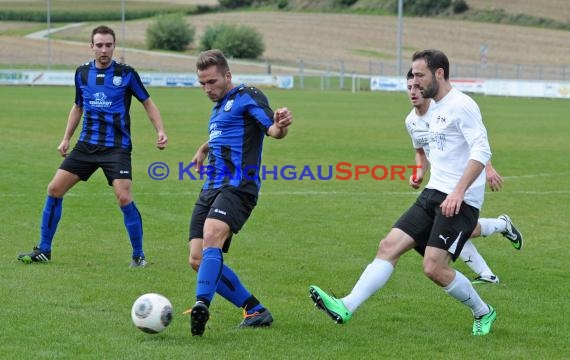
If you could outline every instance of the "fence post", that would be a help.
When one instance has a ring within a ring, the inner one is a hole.
[[[300,59],[299,67],[299,72],[300,76],[299,83],[300,88],[303,89],[304,87],[304,63],[303,59]]]
[[[339,83],[339,87],[342,91],[344,88],[344,83],[345,69],[345,65],[343,60],[341,60],[340,63],[340,74]]]

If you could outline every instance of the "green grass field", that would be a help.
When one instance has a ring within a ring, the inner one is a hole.
[[[256,210],[242,231],[236,236],[224,261],[234,268],[248,288],[272,310],[275,320],[272,329],[236,330],[242,312],[218,296],[214,300],[205,337],[192,337],[183,311],[194,303],[195,274],[187,264],[188,221],[201,181],[177,180],[178,163],[189,164],[197,146],[207,139],[207,120],[212,103],[197,89],[149,89],[162,112],[170,142],[164,153],[154,149],[155,134],[139,103],[133,103],[134,165],[133,194],[144,220],[145,248],[150,264],[146,269],[129,269],[130,246],[115,199],[100,171],[87,182],[79,184],[65,197],[63,215],[55,238],[51,264],[24,265],[16,261],[16,254],[36,246],[46,186],[61,161],[56,152],[74,96],[72,87],[1,87],[3,136],[1,169],[0,296],[0,359],[41,359],[306,359],[449,359],[566,359],[570,358],[568,226],[570,191],[565,187],[570,171],[567,153],[569,128],[567,101],[517,98],[476,97],[484,116],[494,154],[493,163],[506,180],[502,192],[488,193],[481,216],[495,217],[506,211],[525,234],[526,247],[518,253],[500,234],[474,241],[502,282],[498,285],[476,285],[482,297],[493,305],[499,314],[492,333],[484,338],[471,336],[472,318],[469,309],[455,302],[421,273],[421,259],[414,253],[404,255],[388,285],[361,307],[348,325],[337,325],[312,305],[306,288],[314,283],[341,296],[347,293],[376,252],[377,243],[418,194],[409,188],[406,181],[341,180],[265,180]],[[365,165],[413,165],[413,149],[402,122],[410,107],[405,94],[266,90],[274,108],[288,105],[296,119],[288,137],[281,141],[266,139],[264,161],[265,165],[326,166],[342,162]],[[129,315],[133,301],[145,292],[159,292],[171,299],[175,312],[172,325],[159,335],[148,335],[134,328]],[[159,160],[172,167],[169,179],[154,182],[146,172],[150,164]],[[469,277],[475,277],[462,262],[455,265]]]

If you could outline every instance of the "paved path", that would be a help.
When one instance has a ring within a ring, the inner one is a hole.
[[[36,32],[29,34],[25,36],[26,38],[37,39],[46,39],[48,35],[48,34],[52,34],[61,31],[72,28],[83,26],[86,23],[72,23],[74,24],[70,24],[57,28],[53,28]]]

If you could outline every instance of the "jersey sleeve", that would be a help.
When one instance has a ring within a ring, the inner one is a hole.
[[[458,118],[462,120],[458,124],[460,130],[464,135],[467,142],[470,148],[470,152],[469,159],[478,161],[484,165],[488,162],[491,157],[491,152],[486,129],[482,121],[482,117],[478,105],[470,98],[465,103],[461,111],[464,113]]]
[[[131,74],[131,78],[130,87],[133,94],[138,101],[143,102],[148,99],[150,95],[146,89],[138,73],[138,72],[133,69]]]
[[[419,143],[414,135],[412,124],[413,119],[412,118],[413,114],[410,114],[406,117],[405,122],[405,126],[408,133],[411,139],[413,148],[418,149],[423,147],[421,143],[420,145]]]
[[[81,75],[80,68],[77,68],[75,72],[74,80],[75,86],[75,99],[74,101],[75,105],[80,106],[78,107],[83,107],[83,93],[81,87],[81,78],[80,80]]]
[[[273,124],[273,111],[269,105],[268,100],[264,94],[258,89],[252,87],[248,87],[246,92],[250,99],[246,105],[246,110],[250,116],[254,118],[258,124],[260,126],[266,130]]]

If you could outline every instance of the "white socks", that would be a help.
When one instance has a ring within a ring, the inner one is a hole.
[[[371,296],[385,285],[393,272],[394,268],[390,262],[380,259],[374,259],[365,269],[349,295],[341,299],[349,311],[353,312],[365,301]]]
[[[475,273],[479,275],[485,275],[490,276],[494,274],[476,248],[472,242],[469,239],[465,244],[459,256],[471,270]]]
[[[353,312],[370,297],[384,286],[392,275],[394,268],[390,262],[380,259],[375,259],[365,269],[349,295],[341,299],[344,304],[350,312]],[[488,313],[489,309],[486,303],[480,297],[469,280],[461,272],[455,271],[455,277],[451,283],[443,289],[447,293],[467,306],[470,307],[475,317],[479,317]]]
[[[471,283],[462,273],[455,271],[456,275],[452,282],[443,289],[450,295],[467,306],[470,307],[473,313],[474,317],[479,317],[489,313],[489,308],[485,302],[483,302]]]
[[[495,233],[502,232],[506,231],[506,225],[507,225],[505,221],[497,218],[480,218],[478,221],[481,227],[481,236],[489,236]]]

